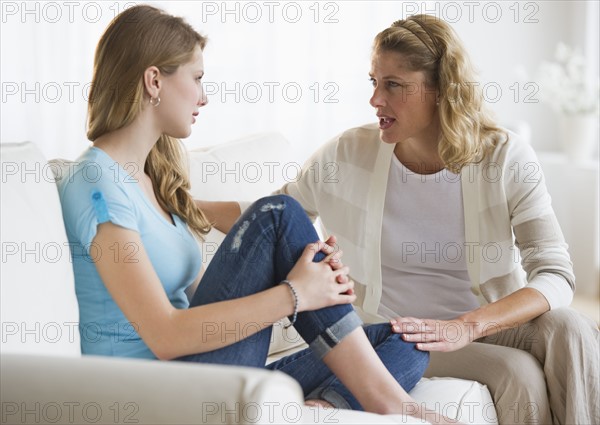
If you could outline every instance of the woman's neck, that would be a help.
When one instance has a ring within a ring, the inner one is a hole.
[[[394,154],[403,165],[410,170],[418,174],[431,174],[436,173],[445,168],[444,162],[440,156],[438,151],[439,139],[439,134],[437,132],[426,137],[418,137],[410,138],[396,144],[394,148]]]

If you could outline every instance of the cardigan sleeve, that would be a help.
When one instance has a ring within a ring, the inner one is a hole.
[[[504,183],[511,222],[515,238],[515,243],[520,252],[522,266],[526,273],[527,281],[526,287],[534,288],[543,294],[552,309],[570,305],[575,288],[575,276],[565,240],[551,204],[551,199],[545,184],[545,179],[537,157],[531,147],[517,139],[508,143],[505,165]]]
[[[320,169],[321,164],[326,164],[335,161],[335,155],[337,144],[339,140],[339,136],[328,142],[315,152],[304,164],[300,178],[295,181],[287,183],[281,188],[272,194],[284,194],[292,197],[299,202],[313,223],[319,215],[318,195],[320,191],[318,186],[321,183],[318,177],[314,172],[315,169]]]

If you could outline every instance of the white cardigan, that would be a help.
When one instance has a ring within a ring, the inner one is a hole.
[[[542,293],[552,308],[570,305],[575,287],[572,266],[565,241],[553,211],[540,166],[531,147],[518,139],[515,134],[509,133],[509,140],[498,145],[491,155],[478,164],[471,164],[462,168],[461,175],[465,220],[465,255],[473,292],[482,304],[498,300],[526,285]],[[285,193],[297,199],[312,219],[320,218],[326,234],[335,234],[344,253],[343,262],[350,266],[358,297],[355,306],[361,307],[363,319],[369,322],[382,320],[377,314],[382,292],[381,261],[381,229],[388,174],[394,145],[381,142],[377,125],[370,124],[346,131],[323,146],[308,160],[298,181],[286,184],[278,193]]]

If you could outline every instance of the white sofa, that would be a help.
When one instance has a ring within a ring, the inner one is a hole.
[[[64,229],[54,173],[61,170],[45,160],[34,143],[0,144],[2,171],[0,198],[2,259],[0,285],[2,339],[0,347],[1,423],[145,423],[149,424],[236,423],[422,423],[411,417],[395,415],[385,416],[341,410],[326,410],[303,406],[302,390],[295,381],[282,373],[237,367],[81,356],[77,306],[69,249]],[[250,201],[270,193],[287,179],[294,178],[299,167],[290,160],[291,146],[279,134],[263,134],[209,148],[190,151],[191,176],[194,196],[209,200],[233,199]],[[411,393],[421,404],[466,423],[497,423],[495,410],[487,388],[476,382],[446,378],[422,379]],[[280,325],[274,327],[271,355],[275,359],[303,346],[303,341],[292,331],[286,333]],[[213,231],[204,243],[203,260],[207,264],[223,236]]]

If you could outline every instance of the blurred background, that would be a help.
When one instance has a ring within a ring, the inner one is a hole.
[[[290,141],[299,164],[316,148],[347,128],[375,121],[374,111],[368,103],[371,91],[368,75],[371,43],[375,35],[396,20],[418,13],[432,14],[451,23],[464,42],[479,73],[479,83],[500,124],[520,132],[539,154],[561,224],[574,255],[578,279],[588,285],[583,293],[598,297],[598,133],[599,1],[591,1],[257,1],[164,1],[150,3],[183,17],[210,40],[205,52],[205,88],[209,97],[209,106],[202,108],[191,137],[184,142],[190,149],[217,144],[250,134],[266,131],[279,131]],[[34,141],[47,157],[76,158],[89,144],[85,136],[87,94],[92,73],[95,44],[112,18],[135,2],[109,1],[2,1],[1,6],[1,142]],[[572,151],[582,139],[587,146]]]
[[[534,147],[541,150],[560,150],[558,114],[543,99],[538,72],[542,63],[555,60],[558,43],[578,49],[586,62],[588,78],[597,82],[599,57],[599,1],[467,1],[463,2],[395,1],[165,1],[149,2],[185,18],[210,40],[205,52],[205,86],[211,102],[203,110],[190,138],[186,142],[191,147],[215,144],[254,132],[277,129],[289,139],[302,159],[328,139],[347,128],[374,121],[374,113],[368,102],[371,90],[368,78],[371,43],[375,35],[396,20],[417,13],[432,14],[451,23],[464,42],[479,73],[481,86],[500,123],[516,128],[528,135]],[[31,140],[39,143],[45,155],[73,157],[86,146],[85,130],[86,106],[95,46],[104,29],[116,14],[136,3],[113,1],[70,1],[58,2],[2,1],[1,37],[2,119],[1,142]]]

